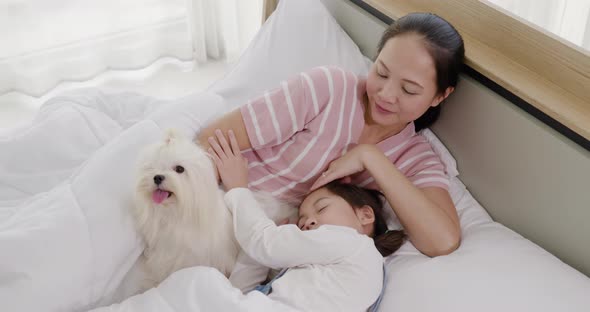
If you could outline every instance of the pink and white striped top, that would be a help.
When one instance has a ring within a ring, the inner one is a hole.
[[[249,187],[254,190],[262,190],[283,198],[301,198],[306,194],[313,183],[329,165],[331,161],[341,156],[357,144],[364,125],[364,108],[362,98],[365,92],[366,79],[336,67],[318,67],[302,73],[287,81],[283,81],[280,87],[266,92],[260,97],[249,102],[240,108],[252,149],[242,152],[249,162]],[[420,188],[433,186],[448,189],[449,182],[442,163],[425,138],[415,132],[412,122],[401,132],[378,143],[377,146],[407,178]],[[378,188],[372,177],[366,171],[352,176],[352,183],[369,188]]]

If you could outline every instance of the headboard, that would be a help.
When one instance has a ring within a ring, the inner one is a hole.
[[[496,221],[503,224],[539,245],[590,277],[590,226],[586,225],[590,218],[590,152],[572,141],[515,105],[514,95],[497,93],[498,87],[476,72],[467,70],[462,76],[458,88],[444,104],[440,118],[432,129],[457,159],[461,179],[473,195]],[[365,55],[371,58],[375,56],[377,42],[386,26],[387,17],[360,1],[334,0],[322,0],[342,27],[357,44]]]

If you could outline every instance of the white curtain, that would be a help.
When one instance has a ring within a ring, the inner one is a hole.
[[[160,58],[172,57],[182,61],[193,61],[204,62],[211,58],[236,58],[260,25],[261,15],[261,0],[0,0],[0,95],[10,92],[17,92],[39,97],[64,81],[86,81],[107,70],[128,70],[144,68]]]
[[[190,31],[191,29],[193,49],[195,53],[195,58],[197,62],[204,62],[211,58],[215,59],[224,58],[231,60],[235,59],[247,44],[257,30],[262,17],[262,0],[188,0]]]

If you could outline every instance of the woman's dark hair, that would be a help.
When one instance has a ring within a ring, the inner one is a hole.
[[[373,236],[374,241],[377,249],[384,257],[388,256],[400,248],[406,237],[405,233],[401,230],[397,230],[389,231],[387,227],[383,213],[383,203],[382,198],[383,194],[379,191],[370,189],[363,188],[350,184],[345,184],[337,181],[333,181],[324,186],[329,192],[342,198],[354,208],[359,208],[366,205],[372,207],[375,217]]]
[[[441,17],[431,13],[412,13],[402,17],[395,21],[386,29],[381,38],[377,48],[379,54],[389,39],[399,35],[411,33],[422,36],[427,50],[434,61],[437,78],[437,94],[444,93],[448,87],[456,87],[463,63],[464,57],[464,46],[462,38],[453,26]],[[440,114],[440,105],[428,109],[421,117],[414,121],[416,131],[419,131],[432,125],[438,118]]]

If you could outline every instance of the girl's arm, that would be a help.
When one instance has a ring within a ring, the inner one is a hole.
[[[225,195],[225,201],[233,216],[235,235],[242,249],[252,258],[261,264],[275,269],[293,267],[306,264],[325,264],[336,263],[358,251],[359,247],[358,240],[362,236],[351,228],[329,226],[325,225],[315,230],[303,231],[293,224],[278,226],[266,216],[251,192],[245,188],[234,188]]]
[[[325,174],[311,187],[314,189],[333,180],[347,176],[367,169],[380,188],[402,224],[410,240],[418,250],[431,257],[448,254],[457,249],[460,243],[461,232],[458,215],[448,192],[444,189],[437,187],[418,188],[404,176],[375,145],[359,145],[340,158],[332,162]]]

